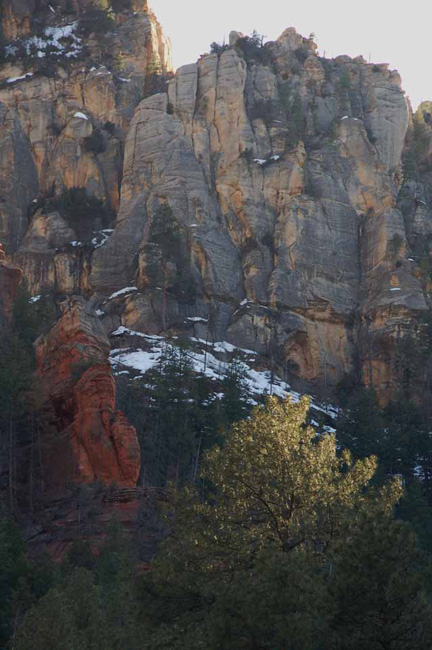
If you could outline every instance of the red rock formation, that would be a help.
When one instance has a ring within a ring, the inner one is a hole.
[[[17,266],[7,262],[5,253],[2,245],[0,242],[0,317],[2,313],[9,319],[11,314],[12,303],[23,276],[22,270]]]
[[[83,300],[73,299],[63,305],[63,316],[48,333],[39,338],[36,343],[37,369],[43,381],[46,403],[54,412],[55,428],[60,435],[51,436],[47,448],[47,464],[53,485],[59,487],[70,481],[77,483],[99,481],[104,484],[114,483],[120,486],[135,486],[140,470],[140,450],[136,432],[122,412],[115,411],[115,385],[108,362],[109,343],[97,318],[88,313]]]

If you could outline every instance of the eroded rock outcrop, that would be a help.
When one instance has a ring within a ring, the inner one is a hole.
[[[84,300],[72,299],[62,305],[63,315],[50,331],[37,340],[36,349],[38,373],[43,383],[46,407],[53,412],[53,420],[56,432],[46,442],[49,471],[54,486],[62,486],[67,481],[82,483],[98,481],[104,484],[116,484],[120,486],[132,486],[136,484],[140,470],[140,451],[136,432],[121,412],[115,410],[115,386],[108,362],[109,343],[97,319],[88,314]]]
[[[3,167],[0,171],[0,236],[11,252],[17,250],[27,227],[27,221],[33,203],[76,187],[85,189],[90,195],[99,197],[112,210],[118,210],[124,137],[136,106],[157,78],[159,84],[171,70],[170,47],[154,15],[144,1],[136,1],[131,9],[107,15],[103,13],[104,6],[84,1],[73,3],[57,3],[55,8],[28,0],[5,2],[2,17],[6,45],[2,44],[2,64],[0,68],[0,148]],[[86,20],[86,10],[94,11]]]
[[[149,249],[155,251],[151,232],[162,206],[168,205],[187,245],[188,279],[195,286],[194,302],[186,301],[174,285],[167,298],[167,327],[174,327],[192,315],[210,320],[213,335],[241,346],[265,352],[270,346],[277,347],[279,363],[295,365],[299,377],[317,383],[333,383],[352,369],[360,347],[362,368],[383,364],[382,344],[401,337],[417,314],[428,309],[428,299],[415,262],[407,260],[413,252],[407,222],[397,202],[403,183],[401,159],[411,114],[397,74],[385,65],[371,65],[360,58],[340,57],[331,61],[317,57],[315,44],[290,28],[274,43],[252,52],[241,49],[241,35],[232,35],[231,46],[220,54],[204,55],[196,64],[180,67],[167,92],[146,99],[138,106],[126,143],[122,196],[115,232],[107,243],[93,254],[91,280],[94,291],[104,293],[133,284],[142,290],[125,299],[122,324],[144,331],[162,330],[161,278],[149,279]],[[391,383],[387,376],[375,384],[379,391],[387,391]]]
[[[394,383],[393,360],[395,345],[430,307],[430,280],[425,269],[431,253],[422,246],[432,232],[432,200],[428,172],[431,156],[430,105],[423,105],[421,116],[425,147],[414,155],[418,175],[407,173],[411,133],[421,128],[402,91],[400,76],[385,64],[369,64],[361,57],[340,56],[330,61],[318,56],[315,43],[288,27],[277,41],[260,46],[232,32],[229,46],[179,69],[168,86],[151,84],[170,71],[169,48],[158,23],[144,0],[135,0],[133,8],[116,14],[103,37],[89,31],[84,40],[89,52],[80,59],[83,37],[81,18],[89,4],[84,0],[75,2],[73,20],[65,15],[65,4],[43,15],[48,29],[62,29],[69,39],[66,43],[56,30],[51,36],[71,53],[69,66],[56,65],[53,76],[37,66],[26,72],[12,56],[1,69],[4,130],[1,142],[9,166],[26,167],[30,181],[26,192],[18,192],[16,183],[5,183],[0,211],[1,235],[26,273],[32,293],[80,294],[103,303],[110,294],[127,286],[137,289],[105,303],[103,323],[107,332],[121,324],[145,333],[182,332],[229,342],[276,358],[281,369],[291,367],[294,376],[316,388],[334,384],[354,368],[387,399]],[[109,224],[96,220],[84,237],[78,225],[59,207],[42,201],[47,194],[59,195],[78,186],[109,209]],[[8,12],[9,38],[31,39],[34,9],[31,0],[21,0],[13,22]]]

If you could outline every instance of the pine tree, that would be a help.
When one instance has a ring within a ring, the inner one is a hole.
[[[234,356],[228,365],[227,370],[223,378],[222,383],[221,392],[223,392],[223,396],[220,401],[221,424],[226,427],[247,417],[251,409],[249,401],[250,397],[246,381],[246,366],[238,356]]]
[[[349,650],[415,650],[429,649],[432,636],[431,616],[432,610],[428,604],[423,577],[425,563],[418,549],[415,536],[407,525],[388,516],[372,517],[368,513],[364,513],[336,556],[334,567],[334,580],[330,591],[336,605],[333,621],[334,634],[331,638],[330,648]]]
[[[271,397],[264,407],[255,408],[250,419],[234,425],[223,447],[216,447],[206,455],[200,475],[206,486],[205,499],[196,488],[188,488],[175,498],[175,520],[173,530],[143,589],[143,607],[158,644],[159,633],[166,636],[168,628],[174,634],[181,630],[184,638],[193,635],[204,640],[202,647],[223,650],[270,650],[281,647],[305,650],[319,649],[331,616],[331,601],[326,596],[327,582],[333,560],[331,554],[348,534],[349,526],[364,510],[376,512],[378,516],[390,511],[401,494],[398,481],[388,484],[382,491],[368,492],[368,487],[376,469],[376,460],[371,458],[354,463],[348,453],[338,454],[335,438],[331,436],[318,437],[313,429],[305,425],[309,405],[306,399],[295,405]],[[171,512],[168,521],[172,524]]]

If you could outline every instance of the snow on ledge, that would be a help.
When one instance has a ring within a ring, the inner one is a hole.
[[[83,113],[78,111],[78,112],[75,113],[73,117],[76,118],[82,119],[87,121],[89,120],[88,116],[87,116]]]
[[[115,292],[110,296],[106,300],[110,300],[122,295],[133,292],[138,291],[138,288],[134,286],[130,287],[126,287]]]
[[[13,78],[8,78],[6,81],[7,84],[11,84],[25,79],[33,77],[33,75],[32,71],[21,76]]]

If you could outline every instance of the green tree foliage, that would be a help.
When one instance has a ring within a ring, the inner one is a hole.
[[[13,321],[10,325],[6,320],[0,326],[0,354],[2,361],[0,367],[0,429],[1,469],[4,481],[7,475],[8,509],[13,510],[25,482],[22,473],[26,472],[22,458],[24,446],[33,442],[38,414],[36,413],[34,383],[35,359],[33,345],[36,338],[54,323],[56,311],[51,296],[43,296],[37,302],[31,303],[29,293],[24,282],[20,288],[13,306]],[[0,487],[4,490],[6,486],[4,482]]]
[[[380,408],[375,391],[358,386],[341,400],[341,413],[337,422],[337,436],[340,443],[348,448],[358,457],[364,457],[372,453],[378,457],[379,465],[375,481],[382,482],[390,475],[401,475],[407,488],[398,510],[400,516],[411,523],[416,531],[424,548],[431,548],[429,531],[432,520],[432,439],[430,435],[430,395],[429,382],[423,379],[426,383],[422,389],[419,385],[419,379],[428,369],[429,324],[425,322],[420,339],[415,341],[409,337],[401,340],[395,351],[395,371],[400,389],[395,399],[384,408]],[[412,402],[412,397],[416,397],[416,402]]]
[[[250,402],[250,395],[246,381],[246,370],[245,365],[238,356],[234,356],[228,365],[226,373],[222,381],[221,391],[223,394],[218,406],[218,410],[221,415],[221,423],[226,429],[232,424],[246,418],[249,414],[251,409]]]
[[[193,301],[195,290],[195,285],[191,273],[187,238],[184,233],[184,229],[180,226],[168,204],[161,204],[155,212],[151,223],[148,241],[143,250],[146,260],[146,272],[149,283],[161,287],[162,293],[162,306],[161,310],[162,328],[166,330],[166,313],[168,292],[172,293],[185,302]]]
[[[32,347],[34,342],[39,335],[47,331],[54,323],[56,319],[56,310],[53,296],[49,293],[45,293],[36,300],[32,300],[28,288],[26,280],[24,279],[18,290],[13,306],[13,315],[14,329],[24,343],[27,347]]]
[[[216,54],[220,55],[221,54],[229,48],[229,45],[225,44],[226,43],[221,44],[216,42],[212,42],[210,46],[210,53],[212,54]]]
[[[423,574],[425,570],[424,560],[418,549],[414,534],[405,523],[394,521],[389,515],[376,518],[364,513],[353,533],[345,542],[334,566],[335,578],[331,585],[331,592],[336,605],[333,617],[334,641],[331,647],[349,650],[394,650],[429,649],[432,637],[432,629],[430,618],[432,611],[427,600]]]
[[[180,483],[197,479],[201,458],[204,452],[223,439],[222,429],[249,415],[250,409],[250,395],[245,379],[245,364],[236,356],[227,366],[226,372],[220,382],[216,383],[210,379],[194,365],[193,355],[186,343],[166,344],[158,363],[143,379],[118,377],[117,407],[126,413],[130,421],[137,429],[141,445],[143,461],[141,480],[143,484],[162,486],[171,479]],[[205,371],[206,357],[205,352],[202,364],[202,370]]]
[[[118,650],[125,648],[136,650],[142,647],[139,643],[136,622],[136,606],[133,596],[133,571],[130,552],[127,543],[115,522],[109,528],[107,540],[98,556],[94,556],[81,544],[79,550],[76,546],[69,553],[55,577],[55,582],[45,595],[29,608],[13,640],[13,647],[19,650],[28,650],[36,648],[44,648],[51,650],[66,648],[73,650]]]
[[[194,480],[202,451],[214,444],[217,422],[214,416],[215,404],[211,397],[211,384],[204,376],[196,377],[188,350],[185,346],[166,346],[157,368],[153,370],[147,380],[152,383],[151,400],[149,407],[150,421],[149,425],[152,435],[151,463],[153,471],[158,471],[153,477],[156,485],[163,485],[170,480],[178,485],[186,480]]]
[[[14,608],[14,593],[19,589],[21,578],[27,574],[27,568],[24,556],[24,546],[18,530],[9,519],[2,518],[0,521],[0,562],[1,566],[0,579],[0,642],[2,646],[6,643],[10,636],[12,631]]]
[[[115,29],[116,23],[106,10],[95,7],[89,7],[81,16],[79,20],[79,32],[83,37],[88,37],[92,34],[103,35]]]
[[[111,6],[114,12],[117,13],[121,13],[126,11],[130,11],[132,8],[132,0],[111,0]]]
[[[9,518],[0,518],[0,525],[0,641],[1,647],[6,647],[7,642],[14,633],[21,621],[26,609],[30,607],[42,596],[46,593],[52,584],[53,576],[52,567],[44,561],[40,561],[38,566],[29,562],[25,554],[25,546],[17,526]]]
[[[13,601],[14,607],[5,609],[6,637],[14,632],[13,647],[18,650],[66,648],[88,650],[272,650],[283,647],[292,650],[409,650],[430,648],[430,611],[423,577],[429,570],[408,525],[394,520],[392,511],[402,492],[398,480],[385,483],[379,490],[371,485],[377,463],[373,457],[354,462],[348,452],[339,451],[333,435],[318,436],[306,423],[308,400],[293,404],[270,397],[265,406],[255,408],[251,417],[233,426],[225,441],[205,454],[200,484],[174,491],[165,515],[170,533],[150,571],[135,577],[131,552],[119,526],[114,523],[102,548],[96,556],[83,541],[71,548],[65,561],[39,591],[17,588],[26,566],[20,540],[8,531],[5,544],[0,531],[0,553],[5,570],[0,595],[7,604]]]
[[[103,228],[108,228],[114,215],[104,202],[96,197],[88,194],[84,188],[77,187],[71,188],[59,196],[43,199],[41,204],[36,207],[42,207],[44,213],[47,214],[54,211],[59,211],[80,239],[82,241],[91,239],[94,235],[94,231]]]
[[[260,35],[255,29],[251,35],[238,39],[236,45],[243,53],[248,64],[255,62],[264,65],[269,65],[271,61],[271,55],[269,50],[264,45],[264,36]]]
[[[97,154],[102,153],[106,150],[107,146],[105,138],[101,129],[94,128],[91,135],[84,138],[84,147],[87,152]]]
[[[269,649],[284,647],[303,649],[320,648],[331,620],[333,603],[328,596],[336,554],[350,536],[350,529],[368,511],[379,517],[389,513],[401,494],[398,482],[389,483],[378,493],[369,487],[376,468],[376,461],[372,458],[353,462],[348,452],[338,454],[334,436],[316,437],[315,431],[305,425],[309,402],[305,400],[293,405],[270,397],[265,407],[255,408],[251,418],[234,426],[223,447],[216,447],[207,454],[201,475],[208,487],[205,500],[193,487],[184,491],[175,509],[175,522],[173,530],[142,592],[147,623],[152,630],[154,647],[165,647],[160,639],[168,639],[176,648]],[[181,639],[199,639],[189,646],[182,644]]]
[[[287,142],[288,147],[293,147],[305,136],[305,119],[302,100],[297,91],[290,86],[289,82],[285,82],[280,88],[281,100],[286,112],[286,117],[288,125]]]

